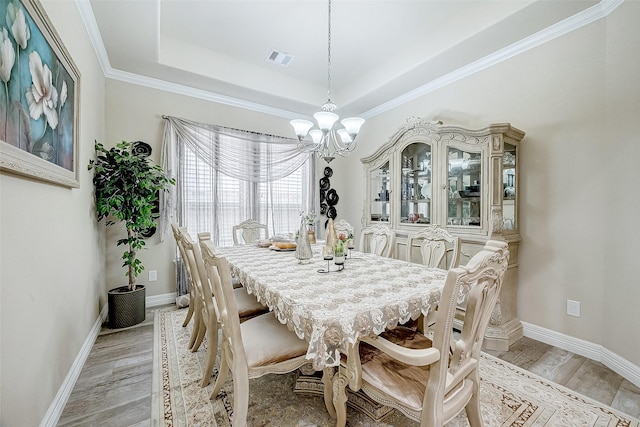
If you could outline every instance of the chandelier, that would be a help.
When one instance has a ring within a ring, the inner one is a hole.
[[[299,140],[298,146],[301,151],[314,152],[329,164],[337,155],[345,157],[356,147],[355,139],[361,127],[365,120],[357,117],[346,118],[340,121],[343,127],[339,128],[333,128],[340,117],[333,112],[337,107],[331,100],[331,0],[328,1],[328,79],[327,102],[322,105],[322,111],[314,113],[314,117],[317,123],[317,128],[312,129],[314,125],[310,120],[296,119],[290,122]]]

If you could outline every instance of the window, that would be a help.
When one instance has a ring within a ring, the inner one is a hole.
[[[209,231],[215,245],[226,246],[233,244],[232,227],[249,218],[267,224],[271,236],[291,233],[295,235],[300,223],[300,211],[307,211],[313,204],[311,196],[313,157],[308,155],[301,165],[285,176],[271,181],[255,177],[264,176],[264,171],[273,167],[273,158],[279,155],[271,150],[278,145],[248,142],[243,132],[254,138],[260,138],[259,134],[235,130],[233,135],[213,130],[197,132],[200,142],[206,141],[213,156],[203,155],[202,145],[178,144],[177,197],[178,224],[186,226],[193,239],[200,232]],[[233,144],[236,151],[240,143],[245,145],[250,162],[234,161],[232,156],[238,154],[225,152],[224,142]]]

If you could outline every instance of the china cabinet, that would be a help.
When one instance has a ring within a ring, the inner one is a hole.
[[[429,223],[442,226],[461,240],[461,265],[465,264],[490,239],[503,240],[509,244],[510,258],[501,293],[485,337],[485,347],[495,350],[507,350],[510,344],[522,337],[522,325],[517,316],[516,302],[519,234],[518,229],[518,178],[519,148],[524,132],[506,123],[492,124],[482,129],[472,130],[454,126],[445,126],[440,122],[411,117],[373,154],[360,160],[364,164],[366,186],[363,222],[364,228],[376,224],[385,224],[395,231],[394,257],[405,260],[407,252],[407,237]],[[460,307],[459,317],[463,316],[464,307]]]

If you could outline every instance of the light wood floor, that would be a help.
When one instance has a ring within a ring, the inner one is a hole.
[[[146,321],[128,329],[112,330],[105,326],[98,337],[59,421],[58,426],[149,427],[150,421],[153,353],[153,324],[155,309],[171,309],[170,306],[148,308]],[[508,352],[489,352],[493,355],[633,416],[640,419],[640,389],[600,363],[525,337],[513,345]]]

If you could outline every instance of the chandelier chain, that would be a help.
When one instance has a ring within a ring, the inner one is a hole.
[[[327,99],[330,104],[331,90],[331,0],[328,0],[328,69],[328,82]]]
[[[334,124],[339,120],[339,116],[333,112],[338,107],[331,100],[331,28],[332,0],[328,0],[328,21],[327,66],[327,101],[322,106],[320,111],[314,114],[318,127],[313,129],[314,124],[308,120],[302,119],[295,119],[290,122],[298,138],[300,151],[315,153],[329,164],[337,156],[346,157],[356,146],[355,139],[361,127],[365,120],[357,117],[347,117],[340,122],[343,127],[338,129],[334,129]]]

